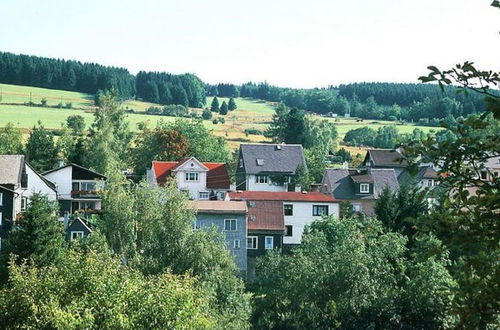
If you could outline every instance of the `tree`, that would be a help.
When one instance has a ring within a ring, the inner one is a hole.
[[[217,97],[215,96],[212,101],[211,106],[211,111],[214,112],[219,112],[219,103]]]
[[[38,171],[46,171],[55,167],[57,163],[57,152],[52,135],[46,130],[40,121],[38,121],[38,126],[33,127],[30,133],[26,146],[26,157],[28,162]]]
[[[221,115],[227,115],[228,111],[228,106],[224,100],[222,103],[219,111]]]
[[[231,97],[229,100],[228,106],[228,110],[231,111],[235,110],[237,109],[237,105],[234,99],[234,98]]]
[[[211,111],[210,111],[206,109],[202,111],[202,117],[204,120],[208,120],[212,119],[212,115]]]
[[[4,128],[0,129],[0,155],[17,155],[22,154],[23,148],[23,143],[22,132],[14,127],[14,125],[9,121]]]
[[[359,146],[374,146],[374,140],[378,132],[369,127],[365,126],[359,128],[348,131],[344,137],[344,142],[352,145]]]
[[[84,118],[80,115],[72,115],[67,117],[66,121],[67,127],[71,129],[73,134],[74,135],[78,135],[82,134],[85,128],[85,122]]]
[[[31,196],[29,205],[26,210],[22,215],[15,223],[8,234],[5,244],[2,244],[0,263],[2,270],[2,279],[6,279],[5,271],[11,254],[16,256],[15,262],[19,264],[26,260],[38,266],[48,266],[59,262],[65,249],[64,234],[62,223],[57,219],[58,209],[57,205],[53,202],[48,201],[47,197],[36,193]]]

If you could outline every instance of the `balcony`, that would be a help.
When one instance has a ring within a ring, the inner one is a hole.
[[[100,199],[100,191],[94,190],[75,190],[71,191],[71,197],[74,198],[85,198]]]

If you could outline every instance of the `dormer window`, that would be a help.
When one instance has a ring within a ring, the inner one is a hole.
[[[258,159],[256,160],[257,162],[258,167],[259,166],[263,166],[264,164],[264,159]]]
[[[361,183],[360,186],[360,193],[369,193],[369,184],[367,183]]]

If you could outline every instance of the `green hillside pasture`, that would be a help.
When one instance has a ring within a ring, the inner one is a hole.
[[[275,112],[273,104],[269,102],[247,98],[240,98],[235,98],[237,109],[229,113],[239,114],[243,111],[249,115],[272,116]],[[229,102],[229,98],[223,97],[217,97],[220,105],[221,105],[223,101]],[[214,97],[207,97],[206,107],[209,108]]]

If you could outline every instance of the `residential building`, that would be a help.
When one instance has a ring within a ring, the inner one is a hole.
[[[247,229],[247,206],[245,202],[237,201],[205,200],[190,201],[189,205],[197,211],[196,220],[194,225],[195,229],[207,228],[212,226],[216,227],[218,231],[224,233],[227,247],[230,253],[234,258],[236,264],[246,277],[247,267],[247,253],[246,249]]]
[[[407,161],[404,158],[399,149],[398,150],[388,149],[368,149],[363,163],[366,168],[370,167],[374,169],[394,169],[395,174],[397,178],[404,170],[408,165]]]
[[[295,245],[300,245],[305,226],[309,225],[315,220],[327,215],[339,217],[339,203],[330,195],[319,192],[267,192],[245,191],[230,192],[228,197],[232,200],[243,200],[255,202],[260,201],[275,202],[283,212],[284,229],[283,236],[283,244],[284,250],[288,250]]]
[[[176,180],[179,189],[186,191],[192,200],[223,200],[227,191],[230,190],[230,180],[226,165],[225,163],[200,162],[194,157],[189,157],[177,162],[157,161],[153,161],[151,169],[147,169],[147,179],[150,184],[163,186],[169,177]]]
[[[300,166],[306,167],[305,159],[303,149],[301,145],[284,144],[241,144],[240,146],[238,162],[236,170],[236,190],[251,191],[272,191],[276,192],[293,191],[300,191],[300,187],[295,187],[292,181],[296,174],[297,170]]]
[[[374,215],[374,208],[376,201],[386,185],[391,191],[396,192],[399,188],[399,184],[394,169],[375,169],[369,168],[365,169],[350,170],[348,169],[327,169],[323,177],[322,182],[323,191],[332,195],[337,201],[348,201],[352,204],[353,208],[356,212],[362,212],[367,215]]]
[[[437,172],[432,165],[425,165],[419,167],[416,173],[411,173],[406,169],[399,175],[398,180],[400,185],[405,184],[412,185],[416,184],[422,189],[431,189],[439,184],[439,176]]]
[[[27,163],[23,155],[0,155],[0,248],[2,238],[5,238],[8,232],[19,214],[27,208],[31,197],[35,192],[46,196],[51,201],[57,201],[57,194],[54,184],[42,176]]]
[[[102,200],[100,192],[106,179],[104,175],[91,170],[76,164],[73,163],[61,166],[43,173],[43,177],[55,183],[56,189],[58,193],[58,199],[62,217],[66,214],[71,214],[78,212],[86,216],[95,213],[100,213],[102,206]]]
[[[80,217],[77,217],[71,220],[65,217],[65,224],[66,240],[69,241],[78,239],[86,237],[92,233],[91,225],[84,219]]]
[[[500,156],[489,157],[483,164],[482,162],[482,167],[479,174],[481,180],[490,181],[490,182],[494,180],[494,178],[498,179],[500,176]]]

